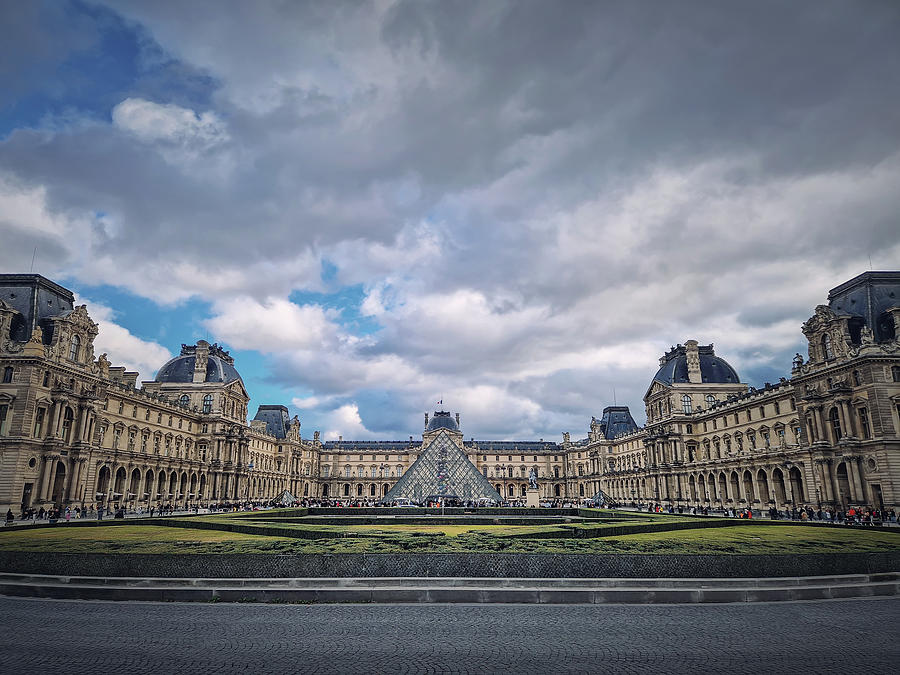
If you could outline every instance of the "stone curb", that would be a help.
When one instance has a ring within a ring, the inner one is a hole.
[[[781,602],[891,596],[900,596],[900,572],[875,575],[849,575],[845,577],[762,579],[623,580],[619,579],[397,579],[182,579],[53,577],[37,575],[0,575],[0,594],[20,597],[120,601],[309,603],[433,603],[558,604],[671,604]]]

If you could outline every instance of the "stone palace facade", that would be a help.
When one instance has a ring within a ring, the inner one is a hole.
[[[272,499],[287,491],[296,497],[375,498],[385,495],[422,452],[424,440],[445,429],[478,470],[505,499],[522,499],[533,467],[544,498],[585,499],[602,494],[616,501],[723,507],[786,508],[802,505],[900,507],[900,272],[866,272],[836,288],[801,329],[809,342],[808,358],[796,356],[790,376],[758,388],[740,382],[738,374],[713,348],[690,340],[665,352],[644,396],[647,424],[639,428],[626,406],[606,407],[600,419],[592,418],[587,438],[572,441],[566,432],[560,441],[464,441],[458,416],[442,410],[426,416],[422,437],[395,441],[322,441],[317,433],[303,439],[299,420],[282,405],[261,405],[248,423],[250,397],[229,353],[204,341],[182,346],[181,353],[160,368],[154,380],[137,384],[137,374],[110,364],[106,354],[95,355],[93,344],[99,329],[70,291],[39,275],[0,275],[0,512],[52,505],[173,506]]]

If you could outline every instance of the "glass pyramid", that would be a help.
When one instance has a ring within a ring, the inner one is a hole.
[[[500,502],[501,498],[487,479],[477,469],[462,450],[452,441],[448,433],[442,431],[427,447],[407,471],[381,501],[389,502],[399,498],[405,498],[416,502],[423,503],[430,498],[444,498],[465,501],[474,501],[484,498]]]

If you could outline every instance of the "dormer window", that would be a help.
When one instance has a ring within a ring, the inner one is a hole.
[[[181,406],[187,408],[189,405],[190,399],[188,395],[184,394],[180,397],[179,402]]]
[[[834,353],[833,353],[831,337],[827,332],[822,339],[822,346],[824,358],[826,360],[830,360],[834,358]]]
[[[80,339],[78,335],[73,335],[70,344],[69,359],[72,361],[78,361],[79,354],[80,348]]]

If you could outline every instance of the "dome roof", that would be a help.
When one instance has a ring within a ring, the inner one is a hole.
[[[458,431],[458,426],[450,412],[440,411],[435,411],[433,416],[426,427],[425,431],[432,431],[440,429],[447,429],[453,431]]]
[[[712,345],[700,346],[698,348],[702,383],[719,383],[736,384],[741,382],[735,369],[723,359],[715,355]],[[667,385],[690,383],[688,373],[686,351],[685,346],[679,345],[666,353],[663,358],[661,366],[653,379]]]
[[[208,345],[202,341],[197,346],[182,345],[182,351],[180,355],[172,359],[160,368],[155,377],[155,382],[166,383],[189,383],[193,382],[195,366],[199,351],[202,359],[203,352],[207,350],[205,382],[229,383],[242,378],[233,365],[233,358],[224,350],[215,345]]]

